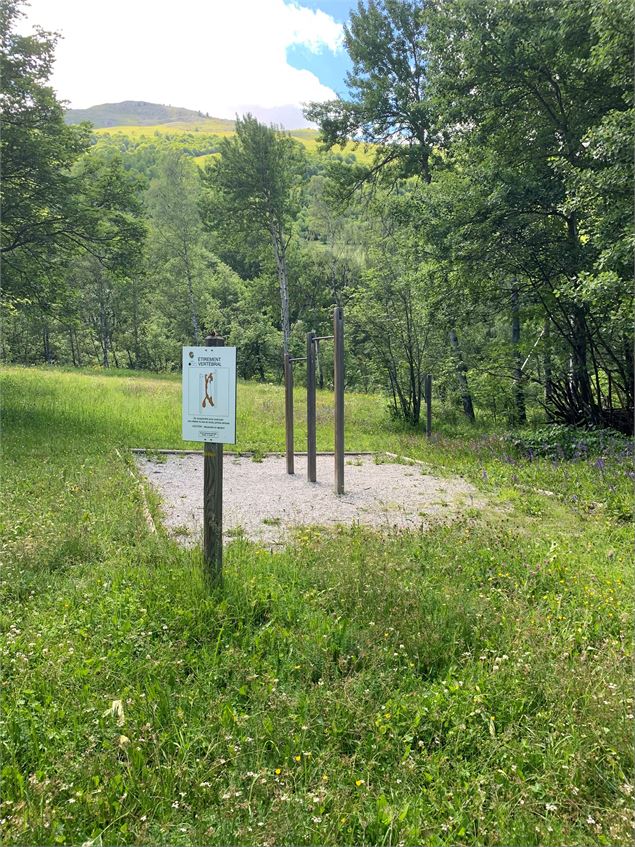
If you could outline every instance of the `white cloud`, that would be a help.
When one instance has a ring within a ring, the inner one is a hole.
[[[293,69],[286,63],[286,48],[299,43],[316,53],[341,49],[343,27],[323,11],[306,9],[292,0],[173,0],[41,0],[29,0],[28,21],[62,34],[56,53],[57,58],[52,83],[60,98],[70,101],[72,107],[81,108],[104,102],[136,99],[200,109],[218,117],[231,117],[249,103],[268,108],[334,98],[334,92],[309,71]]]

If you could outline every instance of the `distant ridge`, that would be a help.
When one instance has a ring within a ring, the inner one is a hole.
[[[130,100],[117,103],[109,103],[96,105],[86,109],[70,109],[65,112],[65,122],[70,125],[88,121],[96,128],[106,128],[120,126],[152,126],[171,123],[202,124],[210,120],[210,116],[198,111],[142,101]],[[234,121],[226,119],[213,118],[214,124],[231,132],[234,128]]]
[[[184,136],[190,136],[188,145],[196,135],[201,139],[200,153],[193,158],[201,166],[218,152],[217,145],[211,144],[208,136],[222,137],[231,136],[235,133],[235,120],[213,117],[199,111],[136,100],[129,100],[116,103],[106,103],[83,109],[70,109],[65,112],[65,122],[70,125],[88,121],[94,126],[96,136],[121,135],[137,140],[150,137],[166,135],[176,140]],[[301,124],[301,111],[292,106],[282,106],[269,109],[256,106],[245,106],[242,114],[249,112],[261,121],[279,127],[302,144],[310,153],[320,150],[319,131],[315,128]],[[352,142],[341,147],[336,145],[335,152],[352,155],[360,161],[369,161],[370,154]],[[300,126],[292,126],[297,119]]]

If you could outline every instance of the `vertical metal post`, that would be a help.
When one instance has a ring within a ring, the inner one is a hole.
[[[307,344],[307,374],[306,378],[307,392],[307,477],[310,482],[316,482],[316,396],[315,373],[315,331],[309,331],[306,336]]]
[[[284,353],[285,401],[286,449],[286,457],[287,473],[293,475],[294,473],[294,418],[293,395],[293,364],[289,353]]]
[[[343,310],[339,307],[335,307],[333,323],[334,327],[334,384],[335,406],[335,486],[337,494],[344,494],[344,346],[343,323]]]
[[[204,442],[204,499],[203,520],[204,530],[203,547],[204,559],[211,584],[216,585],[222,584],[222,555],[223,551],[222,534],[223,461],[223,444]],[[214,335],[210,335],[205,338],[205,347],[222,347],[225,343],[224,338]]]
[[[425,391],[426,413],[426,434],[429,439],[432,433],[432,375],[428,373],[425,377],[425,385],[424,383]]]

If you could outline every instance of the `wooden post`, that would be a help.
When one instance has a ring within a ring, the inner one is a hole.
[[[344,346],[343,323],[343,310],[337,306],[334,311],[334,384],[335,406],[335,488],[338,495],[344,493]]]
[[[424,386],[425,390],[426,414],[426,434],[429,439],[432,433],[432,375],[428,373],[425,377],[425,382]]]
[[[293,475],[294,473],[294,419],[293,396],[293,364],[289,353],[284,353],[285,402],[286,443],[286,455],[287,473]]]
[[[212,585],[222,585],[222,555],[223,551],[222,532],[223,459],[223,444],[204,442],[204,506],[203,515],[204,535],[203,546],[204,558],[207,569],[207,574]],[[223,337],[214,335],[206,336],[205,347],[223,347],[225,342]]]
[[[307,374],[306,378],[307,392],[307,477],[310,482],[316,482],[316,396],[315,373],[315,331],[309,331],[306,336],[307,344]]]

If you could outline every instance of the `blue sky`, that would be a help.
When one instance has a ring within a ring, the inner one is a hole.
[[[344,48],[334,52],[327,50],[318,53],[314,53],[304,45],[294,44],[287,48],[287,61],[293,67],[301,70],[305,69],[310,71],[316,75],[322,84],[332,89],[337,95],[346,96],[345,76],[351,68],[351,62]],[[357,0],[299,0],[300,5],[313,9],[319,9],[332,17],[339,23],[345,25],[348,21],[350,11],[357,9]]]
[[[51,83],[60,98],[76,108],[128,100],[142,100],[204,111],[215,117],[231,117],[250,111],[263,119],[293,128],[305,125],[301,106],[307,102],[328,100],[346,93],[344,79],[350,64],[343,44],[344,26],[357,0],[189,0],[175,13],[174,0],[30,0],[22,30],[28,32],[34,23],[61,34]]]

